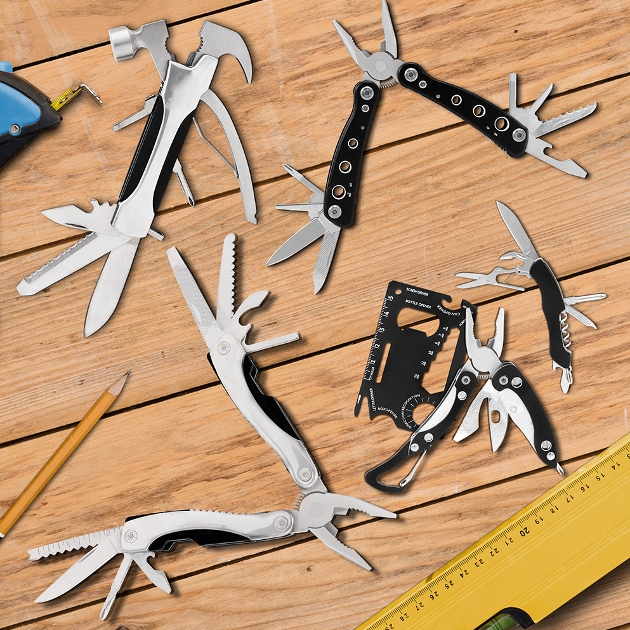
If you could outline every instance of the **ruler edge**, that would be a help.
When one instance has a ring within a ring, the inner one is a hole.
[[[486,546],[493,539],[502,535],[507,527],[517,524],[521,520],[532,513],[535,505],[540,507],[548,502],[550,498],[577,483],[582,476],[593,471],[597,466],[602,464],[608,459],[625,450],[630,451],[630,432],[628,432],[604,450],[586,462],[575,471],[529,503],[516,513],[505,520],[487,534],[470,545],[458,555],[444,564],[359,625],[355,630],[376,630],[379,624],[385,621],[385,617],[403,604],[407,604],[422,590],[440,582],[449,574],[465,559],[473,555],[473,550],[478,550]],[[591,584],[595,582],[603,576],[594,580]],[[619,565],[625,561],[621,560]]]

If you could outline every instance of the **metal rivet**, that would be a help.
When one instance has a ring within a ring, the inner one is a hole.
[[[462,384],[467,385],[471,382],[471,378],[467,375],[464,375],[461,380]]]
[[[410,447],[410,450],[413,452],[417,452],[419,449],[419,445],[416,443],[412,443]]]
[[[299,478],[303,481],[309,481],[311,480],[313,476],[313,471],[308,468],[304,468],[299,471]]]
[[[363,112],[368,112],[369,110],[369,106],[365,104],[364,103],[361,108]]]
[[[434,437],[432,433],[426,433],[424,437],[425,441],[429,443],[433,441]]]
[[[458,399],[461,400],[465,400],[467,397],[467,395],[465,391],[460,391],[457,395]]]
[[[342,212],[341,208],[337,205],[333,205],[328,209],[328,213],[331,218],[338,218],[340,217]]]
[[[419,75],[418,71],[414,68],[408,68],[407,70],[406,68],[404,75],[406,80],[410,81],[411,82],[415,81],[418,77]]]
[[[364,86],[360,91],[360,95],[363,99],[367,100],[371,100],[372,99],[374,95],[374,91],[372,87],[368,86]]]
[[[552,447],[552,445],[550,441],[546,440],[542,442],[541,445],[542,450],[546,451],[550,451]]]
[[[499,383],[502,385],[507,385],[508,381],[508,377],[504,375],[499,378]]]
[[[279,531],[283,531],[287,529],[289,525],[289,521],[286,517],[282,516],[278,516],[274,521],[274,527]]]
[[[427,82],[423,80],[419,82],[419,87],[423,89],[427,87]]]
[[[134,542],[138,539],[138,535],[136,531],[134,530],[130,530],[125,533],[125,540],[128,542]]]
[[[555,454],[554,452],[551,452],[547,453],[547,458],[550,462],[551,461],[555,459]]]
[[[515,129],[512,135],[513,135],[513,139],[518,142],[521,142],[525,140],[526,136],[526,132],[522,129],[518,128],[520,129]]]
[[[517,388],[521,387],[521,386],[523,382],[521,378],[519,377],[514,377],[511,382],[511,383],[513,387]]]
[[[13,135],[17,135],[20,133],[21,129],[21,127],[17,124],[12,124],[10,127],[10,133]]]
[[[229,353],[231,348],[229,343],[226,341],[222,341],[218,346],[218,350],[220,354],[225,355]]]
[[[512,406],[510,409],[510,413],[513,414],[515,414],[517,412],[517,408],[516,406]]]

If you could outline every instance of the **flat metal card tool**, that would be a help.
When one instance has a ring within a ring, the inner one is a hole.
[[[454,329],[463,330],[465,323],[465,307],[476,308],[464,300],[460,309],[452,309],[445,306],[450,300],[450,296],[392,280],[388,285],[367,362],[359,394],[355,405],[354,414],[358,416],[363,400],[367,400],[370,419],[383,415],[389,416],[400,429],[414,431],[419,427],[412,417],[414,409],[425,402],[434,406],[442,399],[454,375],[465,361],[465,343],[464,334],[459,337],[444,389],[431,393],[422,384],[424,377]],[[437,317],[439,321],[438,329],[431,335],[407,326],[401,327],[398,323],[399,314],[405,307]]]
[[[359,626],[356,630],[509,630],[528,627],[539,622],[595,582],[630,558],[630,532],[628,510],[630,503],[630,433],[573,473]]]
[[[358,47],[350,34],[334,19],[333,24],[351,58],[363,72],[360,82],[354,86],[352,111],[340,136],[329,168],[325,191],[317,188],[317,200],[311,198],[308,204],[310,223],[318,223],[321,234],[326,233],[313,276],[316,294],[322,287],[333,259],[340,230],[354,225],[361,180],[363,158],[383,89],[400,84],[407,89],[430,100],[465,121],[515,159],[527,153],[568,174],[586,178],[587,172],[572,160],[559,160],[545,153],[552,145],[542,139],[543,136],[586,117],[596,110],[596,103],[565,113],[546,121],[540,120],[536,114],[552,90],[552,83],[528,109],[517,105],[517,74],[511,73],[509,79],[509,112],[474,93],[454,85],[432,78],[418,63],[399,60],[395,29],[386,0],[382,0],[382,22],[384,38],[379,51],[372,53]],[[274,253],[267,264],[276,264],[314,243],[313,230],[308,230],[310,238],[300,230]],[[296,210],[295,205],[281,204],[278,209]]]
[[[158,93],[147,98],[143,109],[114,126],[115,131],[143,118],[148,117],[117,202],[113,205],[92,200],[93,211],[88,213],[75,206],[63,206],[43,212],[49,219],[71,228],[90,231],[88,235],[22,281],[17,288],[20,295],[32,295],[73,273],[103,256],[107,257],[87,310],[84,331],[86,337],[97,331],[110,319],[120,300],[141,239],[149,235],[161,240],[165,237],[151,227],[164,195],[172,172],[177,176],[189,204],[194,206],[194,198],[178,157],[192,121],[206,141],[194,117],[199,102],[204,102],[218,118],[224,128],[234,160],[234,166],[222,157],[239,180],[247,219],[256,224],[256,208],[251,176],[243,148],[229,113],[217,95],[209,87],[221,57],[229,53],[238,60],[249,83],[252,77],[251,58],[242,37],[236,32],[205,20],[200,31],[200,45],[190,56],[186,65],[177,62],[167,49],[168,30],[165,21],[161,20],[131,30],[124,26],[110,30],[110,39],[116,60],[131,59],[140,48],[148,49],[163,82]]]

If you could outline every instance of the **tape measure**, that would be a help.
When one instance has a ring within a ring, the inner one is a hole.
[[[509,613],[523,628],[539,621],[625,561],[630,557],[630,433],[536,500],[358,627],[357,630],[475,630],[500,612]]]

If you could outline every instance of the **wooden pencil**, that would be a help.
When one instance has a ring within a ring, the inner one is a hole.
[[[0,520],[0,538],[3,538],[40,493],[60,468],[117,398],[131,372],[129,371],[108,388],[98,399],[78,424],[66,438],[10,507]]]

